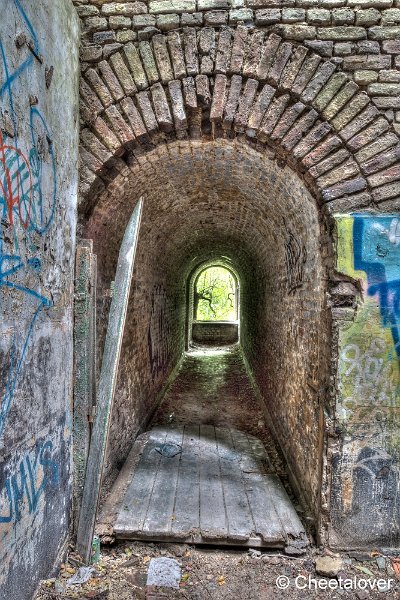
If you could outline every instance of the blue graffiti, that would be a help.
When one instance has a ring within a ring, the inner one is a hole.
[[[33,61],[33,55],[28,56],[17,69],[10,73],[8,69],[5,49],[0,39],[0,52],[4,68],[5,78],[0,87],[0,96],[3,96],[4,91],[8,91],[11,98],[12,94],[12,84],[22,73],[32,65]],[[30,34],[33,44],[33,49],[37,56],[40,53],[37,35],[36,34],[19,0],[12,0],[21,16],[23,24],[26,26]]]
[[[354,218],[353,233],[354,257],[354,265],[355,269],[366,271],[368,286],[367,290],[368,296],[377,296],[383,326],[390,328],[397,355],[400,359],[400,217],[388,216],[366,216],[356,215]]]
[[[29,514],[33,514],[37,511],[40,499],[47,489],[56,488],[59,482],[59,466],[52,454],[53,446],[52,441],[47,441],[43,443],[37,443],[33,455],[27,454],[20,462],[16,472],[6,479],[0,492],[0,523],[16,523],[20,521],[23,516],[24,506],[27,506]]]
[[[51,134],[45,119],[36,106],[30,106],[27,121],[31,134],[30,147],[26,148],[26,135],[21,142],[18,135],[19,127],[14,100],[15,86],[21,82],[21,76],[31,68],[35,59],[40,53],[38,37],[24,10],[21,0],[9,0],[10,5],[14,6],[20,18],[19,28],[25,31],[26,44],[20,51],[23,57],[17,67],[10,69],[5,46],[0,38],[0,73],[3,79],[0,83],[0,100],[12,123],[13,133],[0,133],[0,290],[12,289],[22,293],[26,301],[30,301],[30,318],[25,325],[23,333],[18,335],[14,333],[8,353],[8,364],[4,366],[1,373],[4,388],[0,395],[0,438],[3,432],[25,356],[34,327],[42,310],[53,306],[53,301],[41,292],[38,279],[42,269],[42,262],[39,255],[38,238],[44,236],[54,219],[57,194],[56,160]]]
[[[33,192],[32,213],[30,217],[30,224],[31,228],[41,235],[45,233],[53,220],[56,202],[57,191],[56,164],[54,149],[51,140],[51,135],[44,118],[36,108],[32,108],[30,114],[30,125],[32,137],[32,148],[30,158],[30,162],[32,169],[32,174],[34,182],[33,187]],[[38,151],[39,143],[37,131],[41,129],[44,133],[48,146],[48,151],[50,159],[50,164],[46,179],[47,186],[51,189],[49,206],[46,206],[46,198],[44,193],[42,184],[43,180],[43,162]]]

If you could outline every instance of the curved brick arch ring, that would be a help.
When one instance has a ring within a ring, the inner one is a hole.
[[[126,165],[122,159],[133,147],[151,148],[162,140],[241,135],[249,144],[270,147],[302,176],[315,196],[335,211],[345,198],[347,208],[357,209],[389,200],[393,203],[400,198],[400,149],[399,138],[384,115],[376,108],[367,94],[331,61],[327,60],[303,46],[286,42],[273,32],[269,35],[256,29],[252,32],[240,25],[235,29],[191,28],[153,36],[151,42],[128,43],[109,57],[84,71],[81,81],[81,113],[84,125],[81,135],[81,190],[84,213],[92,200]]]

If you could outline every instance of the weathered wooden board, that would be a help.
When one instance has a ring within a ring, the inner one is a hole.
[[[109,427],[118,369],[133,269],[143,204],[144,200],[140,199],[133,212],[124,234],[119,253],[113,295],[110,310],[97,395],[96,413],[94,421],[86,470],[85,480],[77,534],[76,550],[87,564],[90,560],[97,511],[105,457],[107,447]]]
[[[259,440],[239,431],[204,425],[200,426],[165,427],[152,430],[127,490],[113,528],[116,537],[127,539],[143,539],[157,541],[183,541],[191,543],[240,545],[283,548],[291,545],[294,540],[301,540],[304,546],[308,543],[301,523],[279,478],[270,474],[270,467],[265,449]]]
[[[228,531],[227,537],[233,541],[244,542],[250,538],[254,529],[254,521],[251,512],[242,470],[242,465],[239,463],[242,458],[241,454],[234,448],[230,430],[225,429],[216,429],[216,439],[218,447],[218,451],[222,484],[226,511],[226,515]]]
[[[118,517],[123,523],[128,521],[133,533],[139,533],[143,531],[146,517],[161,459],[161,454],[156,451],[157,447],[165,443],[166,431],[154,429],[144,449],[139,463],[140,467],[135,470],[132,481],[127,491],[122,503],[122,508]]]
[[[171,525],[174,518],[174,510],[177,484],[179,471],[180,456],[182,445],[183,429],[168,431],[164,445],[154,451],[161,455],[159,465],[163,468],[159,468],[156,474],[143,528],[143,533],[149,533],[150,536],[165,537],[169,535],[171,530]],[[164,456],[160,453],[165,449],[172,449],[172,454],[163,461]]]
[[[184,539],[190,537],[192,531],[198,531],[200,520],[199,508],[200,496],[200,483],[199,476],[200,462],[199,425],[195,426],[186,426],[184,429],[182,454],[180,458],[180,465],[179,476],[176,491],[174,518],[172,522],[171,532],[173,537]]]
[[[241,469],[248,500],[249,509],[251,513],[254,525],[254,533],[267,545],[272,545],[279,544],[285,538],[283,534],[283,526],[279,519],[273,502],[271,497],[273,488],[275,484],[275,477],[265,473],[262,464],[256,462],[252,453],[250,443],[247,435],[240,432],[232,431],[231,433],[235,448],[241,456]]]
[[[95,401],[95,354],[96,270],[96,257],[93,253],[93,245],[92,240],[79,240],[77,244],[75,268],[74,321],[74,395],[73,418],[73,447],[74,469],[74,507],[73,527],[76,532],[83,492],[87,460],[89,451],[92,418]]]

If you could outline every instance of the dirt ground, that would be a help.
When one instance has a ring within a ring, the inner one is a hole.
[[[262,552],[242,549],[232,550],[190,547],[186,545],[127,542],[102,548],[99,562],[94,565],[95,571],[87,583],[65,588],[65,582],[74,574],[78,565],[72,552],[56,578],[43,582],[35,600],[65,600],[75,598],[82,600],[159,600],[163,599],[218,600],[268,600],[279,599],[298,600],[371,599],[400,600],[400,582],[396,575],[400,578],[400,563],[396,559],[382,556],[378,552],[364,553],[342,554],[343,568],[334,579],[317,576],[315,570],[315,560],[320,553],[314,549],[302,557],[287,557],[275,552]],[[147,573],[150,559],[161,556],[170,557],[178,561],[182,568],[182,576],[179,589],[146,589]],[[338,581],[339,576],[344,580],[362,580],[393,579],[390,591],[380,591],[315,589],[321,581]],[[288,589],[282,590],[277,587],[277,577],[282,577],[283,585],[289,584]],[[296,577],[299,587],[307,586],[304,590],[296,588]],[[311,579],[311,589],[307,588],[309,575]]]

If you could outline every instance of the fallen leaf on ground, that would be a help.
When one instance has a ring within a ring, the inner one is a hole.
[[[396,559],[392,559],[392,567],[393,569],[397,579],[400,579],[400,558],[394,558]]]

